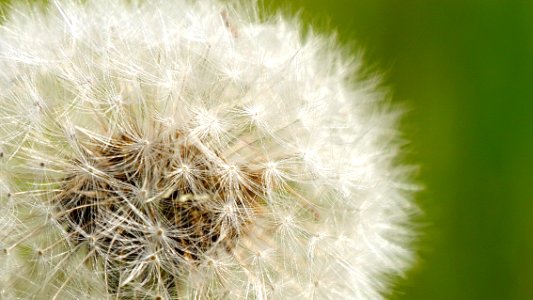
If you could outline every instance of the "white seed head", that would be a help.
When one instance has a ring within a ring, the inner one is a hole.
[[[411,261],[409,215],[415,210],[410,201],[411,193],[407,170],[395,162],[400,145],[395,129],[397,113],[385,108],[384,94],[374,80],[361,76],[359,60],[351,58],[330,39],[310,32],[303,38],[296,23],[280,17],[265,20],[257,15],[257,5],[208,1],[83,1],[63,0],[41,7],[14,6],[0,29],[0,270],[0,299],[381,299],[388,288],[391,275],[401,274]]]

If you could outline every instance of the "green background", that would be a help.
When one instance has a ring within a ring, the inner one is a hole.
[[[425,214],[417,220],[421,235],[417,244],[419,256],[417,264],[396,287],[393,299],[533,299],[533,165],[533,0],[402,0],[264,0],[265,7],[271,11],[280,10],[288,13],[300,11],[305,22],[324,32],[337,31],[342,42],[364,50],[367,64],[377,70],[384,70],[385,84],[392,88],[395,101],[409,108],[403,122],[403,130],[410,141],[408,160],[421,166],[417,179],[426,188],[416,196]]]
[[[286,1],[264,0],[267,7],[288,12],[301,11],[303,18],[324,32],[336,29],[342,42],[363,48],[368,65],[385,71],[385,83],[392,88],[395,101],[408,107],[402,128],[411,142],[409,160],[420,165],[418,179],[426,188],[416,197],[425,214],[418,221],[422,234],[418,242],[419,262],[396,287],[393,299],[533,299],[533,56],[533,1],[451,0],[436,1],[428,0],[293,0],[288,5]]]

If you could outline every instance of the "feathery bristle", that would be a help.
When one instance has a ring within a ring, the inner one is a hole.
[[[0,248],[0,299],[381,299],[389,287],[389,276],[403,272],[411,261],[409,215],[416,210],[410,201],[413,187],[409,182],[408,168],[397,166],[396,158],[401,145],[395,126],[398,113],[385,107],[385,96],[375,79],[360,76],[360,60],[348,57],[333,40],[311,32],[302,38],[296,23],[281,17],[264,20],[253,14],[257,4],[232,4],[216,1],[88,1],[53,1],[46,9],[14,6],[0,30]]]

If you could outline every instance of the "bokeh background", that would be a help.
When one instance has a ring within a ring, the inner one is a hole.
[[[406,160],[421,167],[416,179],[426,187],[416,198],[424,213],[417,222],[421,235],[417,244],[419,258],[417,263],[404,279],[400,279],[391,298],[396,300],[437,299],[533,299],[533,0],[262,0],[268,12],[280,11],[290,14],[300,12],[304,22],[323,32],[337,31],[340,42],[364,51],[366,64],[373,69],[383,71],[385,84],[391,88],[394,100],[408,109],[401,128],[410,142]],[[0,11],[7,1],[0,0]]]
[[[416,198],[424,213],[419,222],[422,235],[418,242],[419,262],[397,286],[391,299],[500,299],[533,299],[533,0],[404,0],[264,0],[270,11],[301,12],[306,24],[311,24],[320,31],[329,32],[336,28],[341,42],[364,49],[366,64],[384,71],[385,83],[392,88],[394,101],[408,107],[408,112],[404,119],[403,130],[411,141],[408,160],[420,164],[418,179],[426,188]]]

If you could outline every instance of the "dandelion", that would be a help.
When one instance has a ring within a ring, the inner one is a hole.
[[[264,20],[258,17],[256,4],[232,4],[216,1],[89,1],[85,3],[67,0],[40,7],[14,6],[0,30],[0,299],[380,299],[388,289],[390,276],[401,274],[411,261],[409,216],[413,211],[408,173],[394,161],[401,144],[394,127],[397,113],[384,107],[384,96],[375,80],[361,76],[359,59],[350,59],[331,39],[312,33],[302,37],[295,22],[279,17]]]

